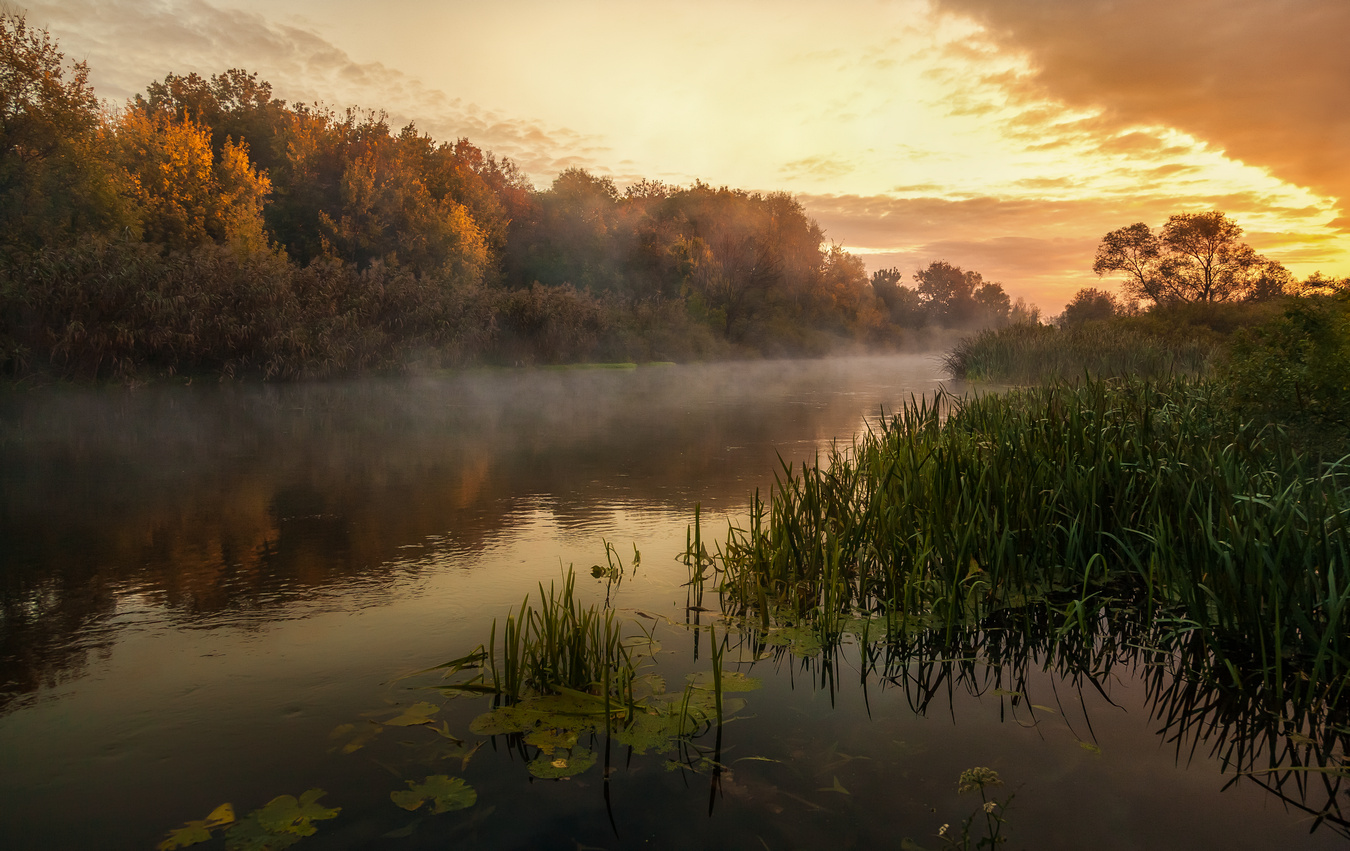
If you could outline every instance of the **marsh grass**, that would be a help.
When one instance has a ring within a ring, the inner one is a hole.
[[[1266,688],[1340,694],[1350,672],[1350,505],[1344,464],[1316,467],[1289,447],[1278,429],[1239,421],[1229,414],[1211,385],[1199,381],[1130,379],[1034,388],[997,396],[917,400],[824,462],[785,470],[767,504],[756,499],[746,529],[732,528],[718,556],[716,584],[727,612],[751,620],[803,619],[824,636],[861,611],[882,618],[890,629],[953,630],[1032,599],[1059,601],[1060,629],[1075,630],[1122,599],[1135,600],[1146,621],[1165,620],[1176,634],[1196,632],[1238,671],[1260,671]]]
[[[1096,322],[1062,328],[1031,324],[1019,324],[980,332],[959,342],[943,361],[950,375],[960,379],[1026,385],[1050,381],[1077,381],[1088,375],[1098,378],[1129,376],[1152,378],[1179,375],[1198,375],[1204,372],[1220,345],[1213,334],[1163,336],[1143,332],[1137,327],[1121,323]]]

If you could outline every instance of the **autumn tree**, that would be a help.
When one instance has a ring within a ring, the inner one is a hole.
[[[84,63],[69,64],[47,32],[30,28],[22,16],[0,14],[0,219],[6,223],[0,231],[0,244],[31,247],[45,245],[83,233],[114,230],[126,223],[126,213],[110,163],[100,109]]]
[[[213,150],[220,157],[227,142],[247,143],[253,162],[263,171],[269,173],[279,165],[283,157],[284,131],[289,122],[285,101],[275,98],[270,83],[243,69],[231,69],[206,79],[193,72],[186,75],[169,74],[162,80],[150,84],[144,95],[136,95],[131,106],[151,117],[168,112],[181,121],[190,121],[209,130]]]
[[[207,128],[189,120],[180,120],[169,112],[152,116],[137,108],[124,111],[115,128],[117,162],[124,172],[123,187],[131,202],[143,240],[181,249],[209,241],[232,244],[249,251],[268,247],[261,214],[264,201],[271,188],[269,180],[251,164],[246,144],[228,139],[219,157],[214,156]]]
[[[1142,222],[1108,233],[1099,244],[1093,267],[1098,276],[1113,272],[1125,275],[1124,288],[1129,295],[1159,303],[1170,301],[1193,302],[1224,302],[1241,298],[1260,299],[1280,294],[1292,279],[1280,264],[1259,255],[1241,239],[1243,230],[1219,210],[1202,213],[1172,215],[1158,233]]]

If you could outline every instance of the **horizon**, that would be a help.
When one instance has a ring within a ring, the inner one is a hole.
[[[992,0],[907,0],[836,5],[825,22],[807,3],[780,5],[770,19],[754,4],[655,4],[506,2],[488,7],[398,0],[375,22],[353,4],[290,0],[167,0],[148,9],[126,0],[28,4],[29,24],[49,30],[69,59],[87,62],[97,95],[115,107],[168,73],[209,75],[237,67],[254,72],[288,102],[384,109],[395,127],[410,123],[443,142],[462,137],[515,161],[539,189],[566,167],[582,167],[623,187],[643,178],[792,193],[834,241],[863,259],[870,271],[897,265],[907,277],[936,259],[974,271],[1054,315],[1080,287],[1120,288],[1090,270],[1097,244],[1107,232],[1141,220],[1156,228],[1172,213],[1222,209],[1244,228],[1247,242],[1297,275],[1350,275],[1350,167],[1342,153],[1350,146],[1350,57],[1332,47],[1350,35],[1350,7],[1326,0],[1287,3],[1137,0],[1108,7],[1055,0],[1009,8]]]

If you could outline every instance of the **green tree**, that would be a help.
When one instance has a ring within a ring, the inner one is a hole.
[[[933,261],[927,267],[915,273],[913,277],[917,284],[917,290],[930,316],[935,323],[948,327],[964,326],[977,318],[979,306],[974,297],[975,290],[985,284],[979,272],[966,271],[945,261]]]
[[[109,232],[127,224],[127,212],[119,194],[98,102],[88,81],[88,67],[83,63],[69,64],[47,32],[31,29],[22,16],[0,14],[0,219],[6,223],[0,231],[0,245],[34,247],[66,241],[73,235],[94,232]]]
[[[1073,300],[1067,305],[1059,320],[1059,324],[1066,326],[1082,324],[1091,321],[1103,321],[1113,318],[1119,311],[1119,303],[1113,294],[1096,288],[1082,288],[1076,294]]]
[[[1000,326],[1008,323],[1011,310],[1011,300],[999,282],[979,284],[973,291],[973,298],[977,306],[977,313],[982,324]]]

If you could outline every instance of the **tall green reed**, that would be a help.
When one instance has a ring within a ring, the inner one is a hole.
[[[1123,593],[1136,596],[1147,619],[1166,615],[1177,631],[1196,630],[1237,664],[1264,672],[1270,688],[1285,689],[1287,670],[1300,670],[1310,683],[1324,684],[1350,675],[1350,507],[1345,466],[1316,467],[1289,446],[1278,429],[1234,419],[1211,384],[1175,379],[1154,382],[1132,379],[1034,388],[997,396],[917,400],[822,463],[785,469],[767,504],[756,499],[746,529],[732,528],[720,556],[718,586],[728,612],[762,620],[792,612],[828,631],[830,623],[857,611],[882,613],[898,623],[951,629],[1036,597],[1062,600],[1062,629],[1080,628]]]

